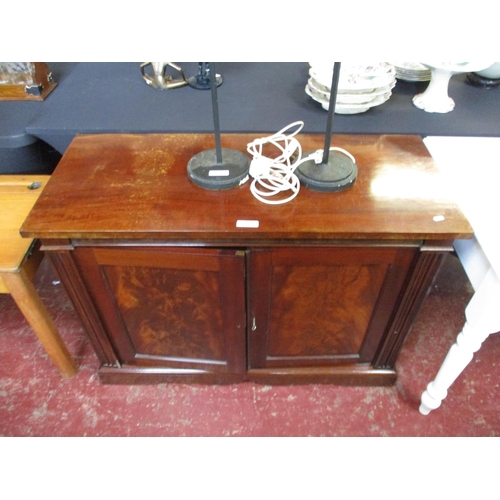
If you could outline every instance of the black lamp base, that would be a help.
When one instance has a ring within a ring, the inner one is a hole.
[[[500,78],[495,79],[484,77],[475,73],[467,73],[467,77],[466,79],[467,83],[471,84],[475,86],[486,88],[491,88],[496,87],[500,85]]]
[[[211,190],[226,190],[238,187],[246,182],[249,178],[250,159],[246,155],[239,151],[231,149],[223,148],[221,150],[222,163],[217,161],[217,153],[216,149],[206,150],[199,153],[192,157],[189,161],[187,167],[188,176],[193,183],[199,187]]]
[[[194,76],[189,78],[188,83],[190,87],[200,90],[211,90],[211,83],[210,78],[205,78],[199,75]],[[221,75],[217,75],[215,80],[217,88],[223,83],[223,79]]]
[[[327,164],[322,163],[318,164],[313,159],[306,161],[300,165],[295,172],[301,183],[303,185],[312,190],[326,192],[334,192],[346,189],[353,185],[357,177],[357,167],[350,157],[340,152],[330,150]],[[308,156],[315,153],[307,153],[304,157]]]

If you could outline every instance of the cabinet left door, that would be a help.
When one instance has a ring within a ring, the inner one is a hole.
[[[245,299],[245,254],[234,250],[195,248],[96,246],[92,247],[77,246],[74,250],[74,258],[89,295],[103,324],[103,330],[116,354],[119,366],[103,366],[100,370],[101,381],[111,383],[154,383],[164,381],[212,383],[236,382],[244,379],[246,370],[245,332],[246,324]]]

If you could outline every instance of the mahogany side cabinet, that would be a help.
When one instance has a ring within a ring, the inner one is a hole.
[[[212,134],[103,134],[76,136],[21,229],[22,236],[40,238],[85,327],[100,362],[99,376],[102,383],[233,383],[248,380],[269,384],[326,383],[357,385],[391,385],[396,379],[395,365],[399,351],[438,270],[442,257],[451,250],[454,239],[472,237],[471,227],[449,194],[440,174],[419,136],[377,135],[338,135],[335,142],[355,156],[359,175],[353,187],[337,193],[318,192],[302,187],[296,199],[283,205],[265,205],[252,196],[248,183],[226,191],[205,190],[194,185],[187,176],[188,160],[200,151],[215,148]],[[247,144],[263,134],[222,134],[222,146],[245,152]],[[303,151],[322,149],[323,135],[298,135]]]

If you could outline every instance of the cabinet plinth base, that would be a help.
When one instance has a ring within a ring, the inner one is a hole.
[[[201,370],[175,370],[167,368],[149,368],[128,366],[116,367],[102,366],[98,372],[100,381],[105,384],[144,385],[164,383],[190,383],[212,385],[232,384],[247,381],[271,385],[333,384],[343,386],[391,386],[396,382],[397,374],[395,370],[389,369],[375,369],[369,366],[356,366],[346,367],[304,368],[286,369],[266,369],[250,370],[245,374],[214,373]]]
[[[249,381],[271,385],[326,384],[332,384],[344,386],[391,386],[396,382],[397,374],[394,369],[375,369],[369,366],[360,366],[357,365],[348,367],[304,368],[286,369],[268,369],[250,370],[246,373]]]
[[[184,383],[189,384],[193,383],[211,385],[218,385],[238,383],[245,381],[246,377],[242,374],[215,373],[201,370],[184,370],[165,368],[156,368],[128,366],[115,367],[103,366],[98,371],[99,379],[103,384],[144,385],[151,385],[163,383]]]

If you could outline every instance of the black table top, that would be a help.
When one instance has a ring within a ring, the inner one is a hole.
[[[122,63],[48,63],[59,86],[42,102],[0,101],[0,147],[20,145],[31,137],[40,138],[63,153],[75,135],[82,133],[136,133],[213,132],[213,119],[210,92],[186,87],[161,91],[150,87],[143,81],[138,62]],[[220,127],[222,132],[253,132],[274,133],[294,121],[301,120],[305,122],[303,133],[320,133],[325,131],[327,113],[303,91],[308,79],[309,63],[217,63],[217,72],[223,75],[224,82],[218,89]],[[427,82],[407,82],[398,80],[389,101],[364,113],[352,115],[335,115],[333,122],[333,133],[360,134],[408,134],[448,136],[500,136],[500,87],[489,89],[478,88],[467,83],[465,74],[452,76],[449,86],[449,94],[455,101],[455,110],[445,114],[423,112],[412,104],[412,96],[425,90]],[[180,65],[188,78],[196,74],[198,63],[181,61]]]

